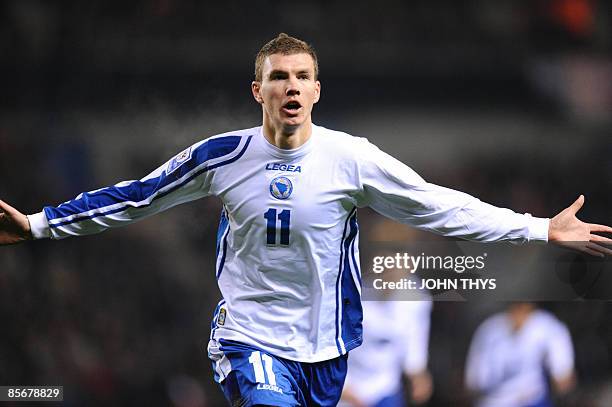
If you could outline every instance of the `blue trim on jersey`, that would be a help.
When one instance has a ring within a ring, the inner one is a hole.
[[[351,262],[354,261],[354,254],[351,249],[358,235],[357,218],[356,210],[349,219],[350,231],[347,238],[344,243],[344,252],[345,252],[343,268],[341,279],[342,309],[342,339],[344,343],[346,351],[350,350],[361,344],[362,340],[362,325],[363,313],[359,289],[356,284],[351,271]],[[358,274],[358,270],[354,271]]]
[[[221,213],[220,222],[218,228],[216,240],[216,257],[220,256],[219,255],[221,242],[222,240],[229,223],[228,217],[227,217],[225,208],[223,208]]]
[[[219,263],[218,268],[216,272],[216,277],[218,280],[223,270],[226,257],[227,249],[227,237],[229,233],[229,220],[226,213],[224,208],[221,218],[219,228],[217,235],[217,247],[216,249],[217,253],[216,257],[218,260],[220,251],[222,244],[222,256]]]
[[[351,246],[351,257],[353,265],[353,269],[355,270],[360,286],[362,286],[362,282],[361,275],[360,266],[357,261],[355,255],[355,249],[356,243],[358,239],[357,238],[359,235],[359,228],[356,214],[351,220],[351,228],[356,228],[356,236],[353,240]]]
[[[356,211],[356,207],[354,207],[349,214],[345,222],[341,243],[340,252],[340,258],[339,267],[336,284],[336,333],[335,338],[338,351],[341,356],[344,352],[342,350],[342,346],[339,339],[340,335],[340,331],[341,317],[340,313],[341,303],[340,305],[341,297],[341,290],[340,283],[343,269],[345,254],[345,240],[346,236],[347,228],[349,221],[352,216]]]
[[[123,211],[128,207],[135,207],[128,202],[140,202],[147,199],[163,188],[177,181],[203,163],[209,160],[222,157],[231,153],[237,148],[242,136],[228,136],[206,141],[196,148],[191,158],[169,175],[165,171],[158,177],[142,181],[134,181],[128,185],[119,187],[113,186],[89,193],[84,193],[80,198],[64,203],[57,207],[45,207],[44,211],[52,229],[61,226]],[[187,178],[166,191],[157,195],[148,203],[138,207],[143,208],[151,205],[155,200],[163,197],[173,192],[203,173],[208,171],[234,162],[242,156],[248,147],[253,136],[249,136],[241,152],[234,157],[197,171]],[[122,207],[86,216],[77,216],[73,219],[58,223],[51,223],[53,219],[57,219],[117,204],[127,202]]]

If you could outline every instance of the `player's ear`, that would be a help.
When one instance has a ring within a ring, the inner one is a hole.
[[[321,85],[320,81],[316,80],[318,81],[315,81],[315,92],[314,103],[317,103],[319,100],[320,99]]]
[[[263,104],[263,99],[261,95],[261,83],[257,81],[253,81],[251,85],[251,88],[254,99],[260,104]]]

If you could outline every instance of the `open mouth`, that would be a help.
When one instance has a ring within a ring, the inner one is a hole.
[[[283,106],[283,110],[289,114],[296,115],[298,112],[301,107],[301,105],[299,102],[295,101],[290,101]]]

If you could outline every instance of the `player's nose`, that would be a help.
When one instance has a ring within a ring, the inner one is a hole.
[[[287,97],[288,96],[295,96],[300,95],[300,92],[297,78],[291,77],[287,83],[286,92]]]
[[[296,96],[300,95],[300,92],[298,88],[296,87],[288,87],[286,90],[286,96]]]

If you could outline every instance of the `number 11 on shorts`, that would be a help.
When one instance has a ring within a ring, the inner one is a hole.
[[[276,380],[275,375],[272,368],[273,359],[269,355],[265,354],[261,355],[261,351],[253,351],[248,359],[249,363],[253,365],[255,377],[255,382],[266,384],[265,376],[269,379],[268,380],[267,384],[274,386],[276,385]],[[265,375],[264,374],[264,366],[265,368]]]

